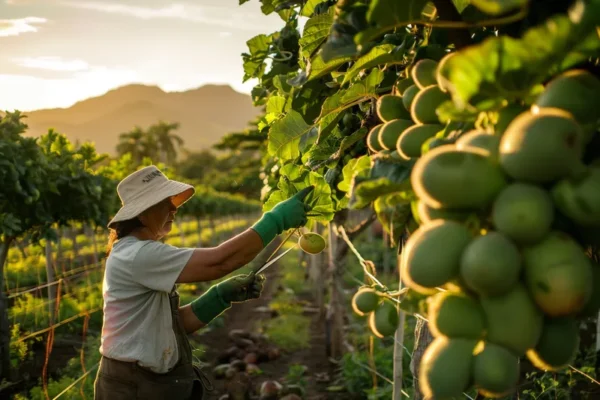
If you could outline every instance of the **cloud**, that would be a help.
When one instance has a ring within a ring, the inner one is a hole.
[[[17,36],[23,33],[30,33],[37,32],[39,28],[35,25],[47,23],[47,19],[43,18],[35,17],[26,17],[19,19],[0,19],[0,37]]]
[[[114,2],[80,1],[69,1],[60,1],[62,5],[75,8],[91,10],[108,13],[123,15],[145,20],[158,19],[176,19],[234,29],[251,30],[256,29],[256,21],[252,21],[247,14],[233,10],[229,7],[202,6],[177,3],[168,6],[157,8],[125,5]]]
[[[90,65],[86,62],[78,59],[72,60],[64,60],[59,57],[27,57],[25,58],[20,58],[12,60],[19,66],[27,68],[40,69],[55,71],[63,71],[72,72],[85,71],[90,69]]]

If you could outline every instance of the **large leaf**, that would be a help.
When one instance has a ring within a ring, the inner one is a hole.
[[[351,185],[353,180],[356,176],[360,176],[364,177],[368,176],[370,170],[371,164],[371,160],[368,155],[364,155],[359,158],[354,158],[349,161],[344,167],[342,171],[343,176],[343,180],[338,183],[338,190],[345,192],[349,192],[351,189]]]
[[[336,58],[326,62],[323,59],[321,53],[319,53],[310,61],[309,68],[310,71],[308,77],[308,81],[310,81],[321,77],[335,70],[343,64],[352,60],[352,57],[346,57]]]
[[[403,199],[405,203],[409,203],[414,196],[410,181],[410,176],[414,162],[413,160],[407,161],[396,159],[389,156],[379,156],[374,159],[370,174],[368,178],[357,178],[355,177],[351,191],[351,200],[349,206],[357,209],[364,208],[379,197],[392,193],[397,193]]]
[[[252,78],[260,78],[264,73],[266,66],[265,61],[269,53],[269,47],[272,41],[272,37],[264,34],[260,34],[247,41],[247,45],[249,49],[249,53],[242,53],[243,61],[244,75],[243,82],[244,82]]]
[[[334,7],[331,7],[327,13],[318,15],[311,18],[307,21],[304,27],[303,34],[299,41],[302,56],[307,59],[311,59],[316,51],[327,38],[334,18]]]
[[[268,141],[268,151],[270,155],[279,157],[282,161],[296,159],[300,154],[300,141],[303,136],[311,132],[312,126],[307,124],[302,117],[297,111],[291,110],[284,117],[274,123],[269,130]]]
[[[327,0],[308,0],[304,5],[301,10],[300,15],[306,17],[311,17],[315,10],[315,8],[318,4],[322,3]]]
[[[364,44],[373,38],[379,36],[384,33],[409,24],[413,21],[421,19],[421,14],[429,0],[372,0],[369,6],[369,10],[367,14],[367,21],[375,27],[361,32],[356,36],[355,41],[360,44]]]
[[[374,47],[366,54],[358,59],[346,73],[342,82],[343,85],[349,82],[363,70],[385,64],[389,65],[402,62],[405,54],[405,48],[395,52],[393,51],[396,46],[391,44],[385,44]]]
[[[278,190],[272,192],[268,199],[263,206],[263,211],[267,211],[271,209],[280,202],[289,198],[298,191],[312,184],[315,188],[311,194],[305,199],[305,203],[312,207],[310,212],[312,220],[328,222],[333,218],[334,210],[334,203],[331,197],[331,188],[326,182],[323,176],[315,172],[310,171],[302,166],[295,165],[290,163],[283,166],[280,171],[281,177],[278,186]]]
[[[354,84],[347,89],[340,90],[335,94],[326,99],[323,105],[319,119],[321,119],[332,113],[340,112],[345,109],[370,99],[377,97],[376,92],[378,85],[382,82],[384,75],[382,71],[378,69],[373,69],[369,75],[363,80]]]
[[[353,146],[356,143],[362,140],[367,136],[368,132],[367,128],[364,127],[354,132],[350,135],[343,138],[338,150],[334,156],[336,158],[340,158],[346,150]]]
[[[489,14],[496,15],[503,14],[513,10],[527,5],[529,0],[469,0],[472,4],[481,10]]]
[[[541,83],[548,78],[591,57],[598,57],[600,53],[600,41],[593,25],[579,15],[586,23],[574,24],[568,16],[560,15],[549,19],[545,24],[529,29],[520,40],[506,36],[491,37],[478,45],[469,47],[450,57],[442,67],[440,84],[451,92],[453,100],[458,109],[465,108],[474,96],[492,100],[496,98],[513,99],[525,98]],[[571,13],[571,18],[578,18],[577,14]]]

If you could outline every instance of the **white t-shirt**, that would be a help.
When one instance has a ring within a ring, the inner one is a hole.
[[[140,240],[130,235],[115,243],[107,260],[103,284],[104,314],[100,351],[103,356],[123,361],[135,361],[157,373],[165,373],[175,365],[179,357],[175,335],[173,331],[169,295],[178,277],[194,251],[192,248],[179,248],[156,241],[148,240]]]

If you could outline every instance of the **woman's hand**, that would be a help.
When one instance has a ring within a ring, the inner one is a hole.
[[[231,303],[242,302],[253,299],[259,298],[262,291],[265,278],[263,274],[255,275],[255,271],[245,275],[237,275],[223,281],[216,285],[218,293],[225,302]]]

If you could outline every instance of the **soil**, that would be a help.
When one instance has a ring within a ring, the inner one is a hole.
[[[257,394],[262,383],[268,380],[275,380],[284,385],[285,377],[291,365],[300,364],[307,367],[304,378],[307,383],[305,400],[336,400],[340,399],[353,400],[352,396],[347,393],[329,392],[325,389],[329,386],[338,385],[335,381],[335,364],[330,361],[326,353],[326,340],[325,323],[320,318],[310,295],[299,296],[299,300],[305,303],[305,314],[311,318],[311,339],[309,348],[292,352],[286,352],[282,350],[279,358],[258,364],[263,373],[257,376],[250,376],[244,373],[240,373],[231,379],[215,379],[212,368],[219,364],[216,358],[233,345],[227,334],[232,330],[239,329],[253,333],[260,333],[260,321],[271,319],[273,314],[264,311],[278,290],[282,289],[279,283],[282,274],[275,264],[264,272],[267,278],[264,289],[259,299],[235,305],[224,314],[224,326],[216,328],[201,335],[195,335],[193,340],[207,348],[201,359],[212,364],[203,368],[216,389],[208,396],[208,400],[215,400],[228,393],[238,391],[240,386],[245,388],[246,396],[241,398],[258,398]]]

